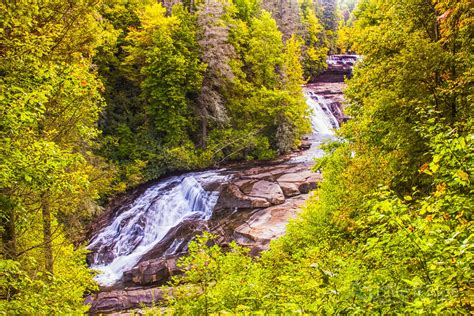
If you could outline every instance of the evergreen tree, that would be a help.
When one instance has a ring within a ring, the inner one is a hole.
[[[303,31],[303,27],[301,22],[300,13],[300,8],[298,0],[272,0],[270,1],[263,1],[262,4],[263,9],[271,13],[273,17],[277,23],[279,30],[282,34],[284,42],[294,34],[299,34]]]
[[[201,146],[206,147],[208,123],[209,120],[219,124],[228,122],[227,112],[222,94],[222,90],[226,87],[226,83],[232,80],[234,76],[229,64],[230,59],[235,55],[233,46],[228,43],[228,29],[223,18],[226,9],[224,3],[216,0],[210,0],[202,4],[198,12],[198,25],[201,31],[198,42],[201,50],[201,60],[207,67],[204,76],[203,82],[200,93],[197,100],[198,106],[198,112],[201,119]]]
[[[318,16],[321,20],[322,25],[323,25],[326,32],[326,36],[328,41],[330,53],[336,53],[336,46],[335,48],[338,25],[337,4],[337,0],[318,0],[318,3],[316,3],[316,9],[319,14]]]

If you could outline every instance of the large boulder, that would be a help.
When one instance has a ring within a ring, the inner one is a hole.
[[[110,313],[116,311],[124,311],[134,309],[143,308],[143,306],[151,306],[152,304],[163,300],[164,296],[163,290],[158,288],[154,288],[150,289],[126,290],[116,290],[108,292],[101,292],[95,295],[88,296],[85,301],[85,304],[91,305],[89,312],[90,314],[95,315],[105,313]]]
[[[301,193],[298,188],[298,185],[294,184],[296,183],[286,182],[280,182],[278,183],[285,196],[286,197],[290,197],[298,195]]]
[[[259,180],[256,179],[244,179],[236,181],[233,183],[238,186],[242,193],[246,194],[247,196],[251,191],[252,189],[254,184]]]
[[[154,284],[161,285],[167,282],[173,274],[174,275],[180,273],[180,270],[177,265],[177,262],[179,255],[175,255],[177,256],[172,256],[166,259],[153,259],[145,261],[140,263],[132,269],[124,273],[122,280],[123,284],[127,286],[148,285]]]
[[[266,199],[261,197],[245,195],[239,188],[237,185],[231,183],[226,185],[221,193],[214,209],[215,212],[219,213],[225,210],[246,209],[259,208],[263,208],[271,206],[271,203]]]
[[[317,188],[317,184],[322,181],[322,175],[318,173],[313,173],[307,178],[306,178],[304,182],[300,184],[299,184],[298,188],[301,193],[308,193],[308,192]]]
[[[291,173],[285,174],[279,177],[278,180],[279,186],[288,192],[286,194],[290,193],[289,191],[295,187],[297,188],[299,192],[305,194],[312,190],[313,190],[317,187],[317,183],[321,181],[322,179],[321,175],[317,173],[314,173],[309,170],[304,170],[297,173]]]
[[[279,185],[275,183],[264,180],[260,180],[253,184],[251,191],[249,192],[249,196],[259,198],[263,198],[269,201],[272,205],[280,204],[284,203],[285,199],[284,195]]]

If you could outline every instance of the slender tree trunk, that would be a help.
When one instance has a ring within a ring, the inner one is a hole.
[[[6,209],[4,222],[2,224],[3,230],[2,235],[3,253],[4,259],[17,260],[17,249],[16,228],[15,226],[16,222],[16,216],[13,205],[7,205]]]
[[[44,248],[45,264],[45,268],[49,273],[53,274],[53,259],[52,242],[51,223],[51,219],[50,206],[46,196],[43,194],[42,201],[42,206],[43,228]]]
[[[457,95],[453,94],[451,102],[451,117],[453,124],[456,120],[457,112]],[[455,29],[453,30],[452,43],[452,49],[451,53],[453,58],[455,58],[457,53],[457,47],[456,43],[457,39],[457,30]],[[456,81],[457,77],[456,64],[453,62],[451,69],[451,80]],[[457,25],[457,20],[456,23]]]
[[[202,131],[201,131],[202,133],[201,138],[202,136],[201,142],[203,150],[204,149],[206,149],[207,145],[207,118],[205,114],[204,115],[203,113],[201,122],[202,126],[201,127]]]
[[[7,260],[16,260],[18,255],[17,247],[16,228],[16,218],[15,207],[11,204],[8,198],[6,200],[2,199],[0,205],[4,210],[4,218],[1,224],[2,232],[3,258]],[[17,289],[9,284],[7,284],[5,294],[5,298],[8,302],[17,292]]]

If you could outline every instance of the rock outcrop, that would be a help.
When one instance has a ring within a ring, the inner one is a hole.
[[[302,164],[291,164],[287,163],[272,166],[256,167],[237,173],[231,182],[225,185],[216,205],[214,217],[210,224],[210,230],[220,237],[221,245],[234,240],[241,245],[251,249],[251,254],[257,254],[268,248],[270,241],[284,234],[288,221],[296,214],[306,198],[309,191],[316,188],[321,179],[321,174],[310,171],[308,165]],[[253,201],[253,203],[236,203],[236,201]]]
[[[216,212],[219,214],[224,211],[230,209],[245,209],[260,208],[269,207],[271,204],[267,199],[263,198],[249,196],[244,194],[239,187],[239,186],[233,183],[228,183],[225,187],[221,193],[217,204],[214,210]]]
[[[125,272],[122,279],[122,283],[125,285],[134,286],[139,285],[143,286],[150,285],[162,285],[165,281],[169,280],[172,275],[179,274],[181,270],[177,265],[179,255],[175,255],[167,258],[150,259],[140,263],[131,270]]]
[[[158,288],[151,288],[149,289],[119,290],[105,292],[101,292],[95,295],[92,295],[86,298],[85,304],[91,305],[89,312],[91,314],[96,314],[111,313],[115,311],[123,311],[142,308],[145,306],[150,306],[155,302],[162,301],[164,296],[163,290]]]
[[[237,243],[251,249],[250,255],[257,255],[262,251],[268,249],[270,241],[279,237],[285,233],[288,221],[295,216],[307,197],[308,195],[304,194],[287,200],[282,204],[266,208],[251,215],[249,219],[234,229],[233,238]]]

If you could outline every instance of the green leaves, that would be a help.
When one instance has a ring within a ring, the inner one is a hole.
[[[98,133],[96,124],[103,105],[100,93],[101,85],[94,71],[91,59],[103,31],[97,17],[97,2],[85,0],[72,3],[50,0],[41,2],[41,7],[30,1],[22,1],[1,5],[5,18],[0,21],[4,36],[1,66],[0,131],[1,142],[0,151],[0,185],[2,248],[1,296],[8,292],[8,298],[1,301],[1,310],[9,314],[52,313],[80,313],[88,310],[83,304],[83,292],[96,288],[85,262],[84,251],[74,251],[71,240],[76,242],[82,225],[76,218],[86,219],[93,210],[93,201],[98,198],[99,192],[105,192],[110,176],[103,168],[103,161],[92,153]],[[47,272],[55,270],[54,276]],[[49,261],[51,268],[45,268]]]
[[[283,49],[282,36],[281,32],[278,30],[276,22],[269,12],[263,11],[262,15],[258,18],[253,18],[251,26],[251,37],[248,44],[249,48],[245,55],[245,61],[250,65],[252,72],[251,79],[255,85],[270,88],[277,86],[278,82],[278,74],[276,71],[277,67],[280,67],[282,63],[282,53]]]
[[[83,292],[96,290],[96,286],[85,263],[85,258],[84,251],[80,250],[73,252],[71,245],[66,248],[61,250],[61,259],[56,264],[58,270],[55,276],[39,272],[32,275],[25,271],[25,266],[21,267],[19,262],[11,260],[0,260],[0,292],[5,299],[0,301],[0,307],[2,311],[8,314],[16,314],[43,313],[47,314],[64,313],[86,313],[89,307],[83,304]],[[33,260],[33,268],[42,269]],[[63,260],[69,260],[69,263],[64,264]],[[24,258],[25,263],[28,258]]]
[[[180,15],[165,17],[165,9],[159,4],[144,6],[139,16],[141,24],[141,29],[129,31],[127,39],[131,44],[124,48],[128,53],[125,61],[130,70],[132,77],[138,79],[142,90],[142,96],[146,103],[145,108],[148,119],[154,130],[166,145],[175,146],[188,139],[191,128],[192,114],[191,102],[187,99],[187,95],[197,93],[201,85],[203,72],[206,66],[198,60],[197,42],[195,31],[188,24],[193,22],[186,20],[191,18],[182,11]],[[139,69],[142,76],[137,78],[134,69]]]

